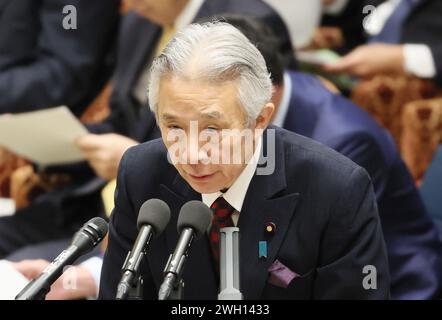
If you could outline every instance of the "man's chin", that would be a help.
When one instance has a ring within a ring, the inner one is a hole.
[[[215,186],[215,187],[212,185],[204,183],[196,183],[191,181],[187,181],[194,190],[199,193],[204,194],[208,194],[218,192],[220,189]]]

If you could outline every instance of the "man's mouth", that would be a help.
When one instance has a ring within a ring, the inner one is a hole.
[[[189,174],[190,177],[195,180],[200,181],[205,180],[213,176],[214,174],[213,172],[212,174],[202,175],[197,175]]]

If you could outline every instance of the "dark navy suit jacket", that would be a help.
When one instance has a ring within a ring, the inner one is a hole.
[[[291,71],[292,91],[289,109],[283,127],[289,130],[311,138],[328,146],[348,157],[367,170],[372,179],[378,202],[379,211],[388,252],[392,284],[391,293],[393,299],[417,299],[440,298],[442,293],[442,246],[438,238],[437,229],[426,211],[410,174],[399,155],[391,136],[383,129],[364,111],[342,96],[333,94],[323,87],[316,77]]]
[[[255,175],[250,183],[239,218],[241,289],[246,299],[384,299],[389,297],[389,285],[388,262],[375,197],[369,177],[364,169],[332,150],[314,141],[277,127],[272,127],[275,131],[275,171],[269,175]],[[178,236],[176,227],[179,210],[184,203],[190,200],[201,200],[201,195],[193,190],[181,177],[167,159],[167,151],[162,141],[158,139],[137,146],[128,150],[122,160],[117,181],[116,204],[110,222],[109,244],[104,260],[101,279],[100,299],[114,299],[122,265],[137,236],[137,217],[140,206],[148,199],[160,198],[171,207],[171,220],[163,233],[152,241],[147,253],[147,259],[140,269],[144,280],[144,298],[155,299],[162,281],[164,267],[177,242]],[[216,299],[218,291],[207,237],[203,237],[193,243],[183,276],[185,282],[184,299]],[[284,288],[268,283],[269,268],[276,259],[298,275]],[[268,255],[266,260],[258,258],[258,242],[265,239],[265,224],[271,220],[277,227],[275,234],[268,240]],[[368,264],[377,268],[377,289],[364,289],[363,280],[366,275],[362,271]],[[264,148],[268,145],[265,137],[263,143]]]
[[[68,105],[76,115],[80,115],[97,94],[110,75],[112,64],[111,58],[119,19],[119,0],[97,1],[79,0],[0,0],[0,113],[13,113],[64,105]],[[77,8],[77,30],[67,30],[63,29],[63,8],[69,4]]]

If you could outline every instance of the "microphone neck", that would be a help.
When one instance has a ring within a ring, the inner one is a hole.
[[[181,233],[177,246],[171,258],[170,263],[168,267],[168,272],[172,272],[178,275],[180,275],[185,258],[187,258],[190,248],[194,238],[194,232],[192,228],[184,228]]]

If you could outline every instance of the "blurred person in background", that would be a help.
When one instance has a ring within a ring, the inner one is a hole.
[[[75,115],[80,116],[103,86],[109,76],[112,69],[111,55],[115,41],[115,35],[118,25],[120,0],[97,1],[79,0],[0,0],[0,113],[15,113],[63,105],[67,105]],[[76,29],[66,29],[67,25]]]
[[[320,37],[324,42],[326,48],[329,44],[332,48],[341,54],[347,53],[359,45],[363,44],[366,40],[366,36],[362,27],[362,22],[365,16],[364,12],[365,0],[322,0],[323,6],[323,13],[321,21]],[[319,42],[319,47],[322,47]]]
[[[361,25],[368,34],[368,43],[357,47],[345,56],[336,62],[325,66],[325,71],[337,73],[346,73],[359,77],[369,77],[379,73],[410,74],[420,78],[433,79],[438,85],[442,85],[442,43],[440,36],[442,29],[442,2],[438,0],[388,0],[384,1],[374,0],[366,0],[364,4],[369,6],[365,13],[372,13],[362,19]]]
[[[264,0],[268,3],[279,13],[284,20],[289,30],[294,49],[301,49],[309,44],[314,33],[320,22],[322,11],[322,4],[323,0],[311,0],[307,1],[303,0]]]
[[[17,112],[52,107],[62,103],[68,105],[75,115],[80,115],[106,81],[112,68],[112,57],[116,40],[115,34],[119,24],[120,0],[100,1],[76,0],[71,1],[45,0],[36,1],[20,0],[9,1],[1,0],[0,9],[0,112]],[[53,190],[43,193],[38,190],[31,190],[38,194],[29,206],[19,208],[13,216],[0,217],[0,259],[27,245],[71,236],[86,220],[103,213],[99,194],[90,191],[103,183],[93,178],[92,170],[84,165],[63,166],[61,175],[57,177],[51,175],[52,171],[57,172],[58,168],[31,168],[47,177],[58,179]],[[63,9],[67,6],[71,9],[72,16],[66,22],[67,11]],[[4,157],[0,151],[0,162]],[[70,24],[74,29],[65,28]]]

